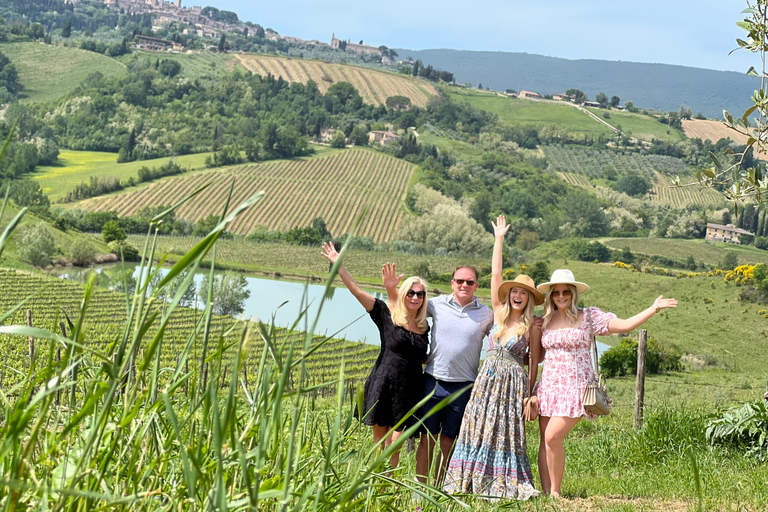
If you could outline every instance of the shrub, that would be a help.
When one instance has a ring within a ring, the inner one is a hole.
[[[38,267],[43,267],[48,265],[56,249],[54,236],[43,222],[26,231],[21,240],[19,251],[20,257]]]
[[[620,376],[637,373],[638,339],[625,338],[616,346],[611,348],[602,355],[599,362],[601,370],[609,377]],[[669,371],[680,371],[681,367],[681,352],[675,346],[664,346],[654,338],[648,338],[646,354],[646,374],[657,374]]]
[[[731,447],[743,452],[747,456],[751,456],[762,462],[768,461],[768,405],[764,402],[761,403],[748,403],[711,418],[707,424],[705,435],[707,440],[710,444]]]
[[[127,236],[125,232],[119,225],[119,221],[108,221],[103,225],[102,230],[102,235],[105,242],[109,243],[113,241],[120,241],[125,240]]]
[[[754,242],[755,247],[756,247],[763,250],[768,250],[768,237],[755,237]]]
[[[118,258],[122,257],[124,261],[140,261],[139,250],[132,245],[125,241],[119,241],[115,240],[108,244],[108,250],[112,253],[116,254]]]
[[[582,239],[575,239],[570,243],[567,251],[569,257],[582,261],[590,261],[607,262],[611,257],[611,250],[600,242],[595,241],[589,242]]]
[[[75,241],[70,248],[70,259],[73,265],[78,266],[86,266],[94,263],[97,253],[96,248],[86,239],[82,238]]]

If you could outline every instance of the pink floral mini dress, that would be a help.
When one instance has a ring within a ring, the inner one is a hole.
[[[583,395],[587,382],[594,374],[590,345],[590,330],[587,319],[590,317],[585,309],[580,327],[557,329],[543,329],[541,343],[546,352],[541,377],[536,387],[536,393],[539,399],[539,415],[547,417],[564,417],[577,418],[583,416],[593,420],[597,416],[586,413],[583,407]],[[617,316],[612,313],[606,313],[595,307],[589,307],[595,336],[608,335],[608,323]]]

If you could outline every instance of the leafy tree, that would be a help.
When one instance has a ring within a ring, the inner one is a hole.
[[[56,249],[55,240],[54,236],[44,223],[40,223],[25,232],[21,239],[21,243],[19,247],[19,255],[22,259],[27,261],[38,267],[44,267],[50,264],[51,257],[54,253]]]
[[[607,106],[608,102],[608,98],[606,94],[603,92],[598,92],[595,97],[595,101],[601,105],[602,106]]]
[[[230,316],[242,313],[245,308],[245,300],[250,297],[247,280],[243,275],[237,274],[225,273],[214,276],[212,294],[213,303],[212,308],[213,312],[220,315],[226,315]],[[207,273],[202,281],[198,294],[203,301],[207,300],[210,281]]]
[[[161,74],[167,77],[172,78],[178,75],[181,71],[182,67],[180,63],[174,60],[166,59],[159,64],[158,70]]]
[[[5,88],[10,97],[9,99],[0,101],[0,103],[9,103],[20,89],[20,85],[18,81],[18,74],[16,68],[4,54],[0,51],[0,87]]]
[[[768,250],[768,237],[755,237],[754,244],[756,248],[764,250]]]
[[[342,106],[343,106],[354,99],[360,97],[358,92],[352,84],[348,82],[341,81],[335,83],[329,87],[327,94],[338,99]]]
[[[610,100],[610,105],[615,108],[619,106],[620,102],[620,97],[613,95]]]
[[[357,124],[353,129],[349,137],[352,143],[358,146],[364,146],[368,144],[369,137],[367,128],[365,124]]]
[[[531,266],[526,268],[525,273],[533,279],[535,283],[543,283],[549,281],[551,274],[548,263],[545,261],[537,261]]]
[[[516,239],[516,244],[519,249],[523,251],[529,251],[536,247],[540,242],[540,238],[537,232],[523,229],[519,234]]]
[[[411,107],[411,101],[408,97],[400,95],[394,95],[396,96],[391,96],[386,99],[386,105],[388,109],[393,110],[400,112],[407,109]]]
[[[124,240],[114,240],[108,243],[108,249],[110,253],[116,254],[118,258],[124,261],[139,261],[140,257],[138,249]]]
[[[102,228],[102,236],[105,242],[109,243],[113,241],[121,241],[126,240],[127,236],[124,230],[120,227],[119,222],[115,220],[116,221],[110,221],[105,223]]]
[[[607,234],[609,225],[606,216],[597,199],[593,196],[580,191],[572,191],[563,199],[563,212],[566,218],[566,222],[570,223],[574,236],[591,237],[603,236]]]
[[[72,243],[69,254],[71,262],[74,266],[84,266],[91,265],[95,260],[97,253],[96,248],[87,239],[79,238],[74,242]]]
[[[618,191],[634,197],[644,196],[649,191],[651,186],[647,179],[639,175],[624,175],[619,178],[614,185],[613,188]]]
[[[588,99],[587,95],[582,91],[578,89],[568,89],[565,94],[574,98],[574,102],[578,104],[582,103]]]
[[[330,143],[331,147],[336,148],[346,148],[346,137],[343,131],[337,129],[332,134]]]
[[[729,250],[725,254],[721,263],[721,268],[724,270],[732,270],[738,266],[738,254],[734,251]]]
[[[204,219],[199,221],[196,225],[193,231],[192,236],[207,236],[218,224],[220,220],[220,215],[212,214]]]

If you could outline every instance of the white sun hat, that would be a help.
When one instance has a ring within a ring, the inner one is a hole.
[[[552,274],[549,282],[538,285],[537,289],[544,294],[548,294],[552,287],[558,284],[567,284],[575,286],[579,294],[586,292],[590,287],[585,283],[576,281],[571,271],[567,269],[557,269]]]

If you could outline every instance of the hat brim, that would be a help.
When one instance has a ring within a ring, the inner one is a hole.
[[[553,281],[549,282],[540,284],[537,288],[540,292],[544,294],[548,294],[553,286],[560,284],[572,285],[576,287],[578,293],[581,294],[589,290],[589,287],[586,283],[574,281]]]
[[[500,302],[504,302],[509,294],[509,290],[514,287],[522,288],[532,293],[534,297],[534,303],[537,305],[542,305],[545,300],[544,294],[535,288],[516,281],[504,281],[499,287],[497,294],[497,296]]]

